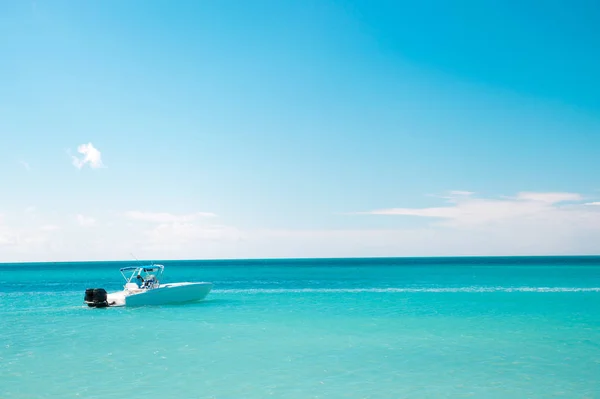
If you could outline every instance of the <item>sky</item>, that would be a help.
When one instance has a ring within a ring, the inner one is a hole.
[[[600,7],[593,1],[410,1],[338,0],[176,1],[107,0],[99,2],[5,0],[0,7],[0,262],[132,259],[171,259],[600,254]]]

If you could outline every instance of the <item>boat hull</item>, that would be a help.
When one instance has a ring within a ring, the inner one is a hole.
[[[197,283],[180,283],[162,284],[157,288],[135,292],[125,291],[108,295],[108,301],[111,306],[125,306],[129,307],[173,304],[200,301],[204,299],[212,289],[212,283],[202,282]]]

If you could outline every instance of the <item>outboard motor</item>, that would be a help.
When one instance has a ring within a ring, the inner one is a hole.
[[[105,289],[101,288],[89,288],[85,290],[85,295],[84,302],[90,307],[103,308],[109,306],[107,299],[107,293]]]

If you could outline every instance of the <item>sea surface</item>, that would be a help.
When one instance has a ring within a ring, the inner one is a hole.
[[[165,261],[164,282],[211,281],[215,287],[203,303],[155,307],[92,309],[83,305],[84,289],[96,287],[119,291],[124,283],[118,269],[136,262],[0,264],[0,398],[234,398],[388,398],[600,398],[600,257],[549,257],[545,258],[451,258],[259,260],[247,261]]]

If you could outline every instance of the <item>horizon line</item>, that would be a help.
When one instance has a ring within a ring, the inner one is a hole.
[[[327,260],[382,260],[386,259],[390,260],[394,259],[399,260],[424,259],[472,259],[525,258],[600,258],[600,254],[571,254],[569,255],[563,254],[561,255],[444,255],[400,256],[381,256],[349,257],[282,257],[228,258],[193,258],[171,259],[117,259],[95,260],[67,260],[45,261],[20,261],[8,262],[0,261],[0,266],[5,265],[34,264],[58,264],[93,263],[126,263],[130,262],[141,263],[182,262],[233,262],[256,261],[294,261]]]

